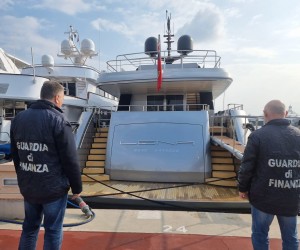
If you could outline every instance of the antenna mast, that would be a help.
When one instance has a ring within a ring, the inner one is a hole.
[[[169,59],[171,56],[171,45],[174,41],[170,40],[174,37],[174,34],[171,33],[171,23],[170,25],[171,19],[171,12],[169,16],[168,14],[168,10],[166,10],[167,27],[167,30],[164,32],[167,33],[163,36],[167,39],[166,40],[164,43],[167,43],[167,47],[168,55]]]
[[[65,59],[69,58],[74,64],[79,65],[84,65],[87,59],[97,55],[99,54],[95,52],[95,46],[93,41],[89,39],[85,39],[80,42],[79,37],[79,33],[70,26],[70,31],[64,33],[68,36],[68,40],[63,40],[61,44],[61,54],[57,54],[58,57],[64,57]],[[80,45],[80,50],[79,48]]]

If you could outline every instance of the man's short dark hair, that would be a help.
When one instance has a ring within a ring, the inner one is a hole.
[[[62,91],[64,91],[64,88],[59,82],[55,81],[45,81],[41,89],[40,96],[41,99],[51,100]]]

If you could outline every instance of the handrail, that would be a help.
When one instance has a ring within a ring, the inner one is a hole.
[[[208,111],[209,109],[209,105],[207,104],[175,104],[171,105],[127,105],[107,106],[98,106],[100,107],[94,106],[90,106],[86,108],[91,109],[102,110],[104,109],[109,110],[112,112],[117,112],[115,111],[121,112],[125,111],[126,112],[136,112],[141,111],[145,112],[160,111],[160,112],[167,111],[165,112],[176,111]],[[122,110],[118,111],[118,107],[125,107],[129,109],[127,110]],[[190,110],[190,106],[196,107],[200,109],[194,110]],[[148,110],[148,107],[155,107],[155,110]],[[184,109],[180,110],[176,110],[176,107],[181,107]],[[162,107],[162,110],[158,109]]]
[[[225,112],[224,114],[215,114],[209,117],[213,121],[213,125],[216,118],[220,118],[221,120],[221,126],[225,128],[226,127],[228,128],[228,126],[225,126],[224,125],[224,118],[230,119],[230,121],[231,125],[233,124],[231,123],[234,118],[244,118],[245,120],[245,127],[243,128],[248,128],[250,127],[246,127],[246,119],[250,119],[252,120],[247,123],[251,123],[254,127],[256,129],[260,127],[260,126],[253,124],[254,123],[258,121],[263,121],[263,125],[264,125],[263,116],[244,115],[229,115],[229,114]],[[234,128],[234,126],[229,126],[230,127]]]
[[[119,72],[125,70],[125,67],[131,67],[131,70],[135,70],[141,65],[156,65],[157,57],[152,57],[146,56],[144,52],[137,52],[139,53],[122,54],[117,56],[115,60],[107,61],[107,70],[110,72]],[[177,50],[170,50],[174,53],[177,53],[177,55],[173,56],[174,61],[173,64],[195,63],[197,63],[200,67],[205,68],[203,67],[212,68],[219,68],[220,66],[221,57],[217,55],[216,50],[193,50],[191,54],[183,55],[179,54]],[[170,52],[165,50],[166,51],[161,51],[163,63],[169,58],[167,55]],[[157,51],[153,51],[153,53],[157,53]]]
[[[205,110],[205,111],[209,110],[209,105],[205,104],[174,104],[172,105],[120,105],[117,107],[128,107],[128,111],[133,111],[131,112],[138,111],[145,111],[149,112],[154,111],[193,111]],[[190,106],[195,106],[200,109],[198,110],[190,110]],[[141,110],[134,110],[134,108],[141,108]],[[176,110],[176,108],[182,108],[182,110]]]
[[[243,104],[228,104],[228,110],[234,109],[235,110],[243,110]],[[232,109],[231,107],[232,105]]]
[[[93,112],[88,121],[84,131],[81,137],[79,144],[78,149],[81,149],[84,139],[89,128],[92,120],[93,120],[93,118],[96,112],[96,110],[93,110]]]
[[[92,66],[86,65],[76,65],[69,63],[70,64],[66,63],[59,63],[61,64],[56,64],[53,66],[54,68],[57,67],[63,67],[80,68],[84,68],[93,70],[97,72],[98,73],[100,73],[100,71],[96,68]],[[33,68],[32,65],[29,65],[22,68],[23,70],[28,69]],[[35,64],[34,67],[45,67],[41,64]]]

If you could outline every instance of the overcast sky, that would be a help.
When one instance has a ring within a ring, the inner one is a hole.
[[[216,109],[221,109],[229,103],[243,104],[247,113],[254,115],[260,115],[265,103],[272,99],[281,99],[287,106],[292,105],[294,111],[300,114],[300,0],[294,0],[182,0],[35,0],[0,0],[0,48],[26,61],[31,62],[31,46],[33,50],[35,63],[40,63],[42,55],[46,54],[53,55],[56,63],[64,60],[55,56],[60,51],[60,42],[67,38],[64,34],[71,24],[80,34],[80,39],[89,38],[95,42],[96,50],[100,52],[100,56],[89,63],[102,71],[106,69],[105,62],[114,58],[119,54],[142,52],[144,48],[144,41],[151,36],[163,35],[166,21],[165,10],[172,14],[172,28],[174,24],[175,42],[172,49],[176,49],[177,39],[184,34],[189,34],[194,40],[194,49],[213,49],[222,57],[221,66],[230,72],[233,82],[226,92],[224,101],[223,96],[216,99]]]

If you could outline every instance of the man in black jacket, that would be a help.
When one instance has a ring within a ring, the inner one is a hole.
[[[297,221],[297,215],[299,211],[300,177],[300,130],[290,125],[290,121],[285,119],[287,112],[284,104],[278,100],[272,100],[265,105],[264,112],[264,117],[266,124],[261,128],[251,133],[248,139],[238,177],[240,197],[245,198],[249,198],[251,204],[252,222],[252,243],[255,250],[262,250],[269,249],[269,240],[268,236],[269,228],[275,215],[277,217],[280,227],[282,239],[283,250],[298,250]]]
[[[70,123],[66,120],[61,109],[63,103],[64,93],[64,89],[62,85],[57,82],[46,81],[42,86],[40,95],[41,99],[34,103],[26,110],[18,114],[12,122],[11,129],[11,150],[20,190],[24,198],[25,214],[25,219],[23,225],[23,229],[19,245],[19,249],[35,249],[39,230],[43,217],[44,217],[43,223],[45,228],[44,249],[60,249],[62,242],[63,231],[62,226],[67,200],[67,196],[70,186],[73,194],[73,199],[78,198],[82,190],[81,173],[77,158],[75,142]]]

